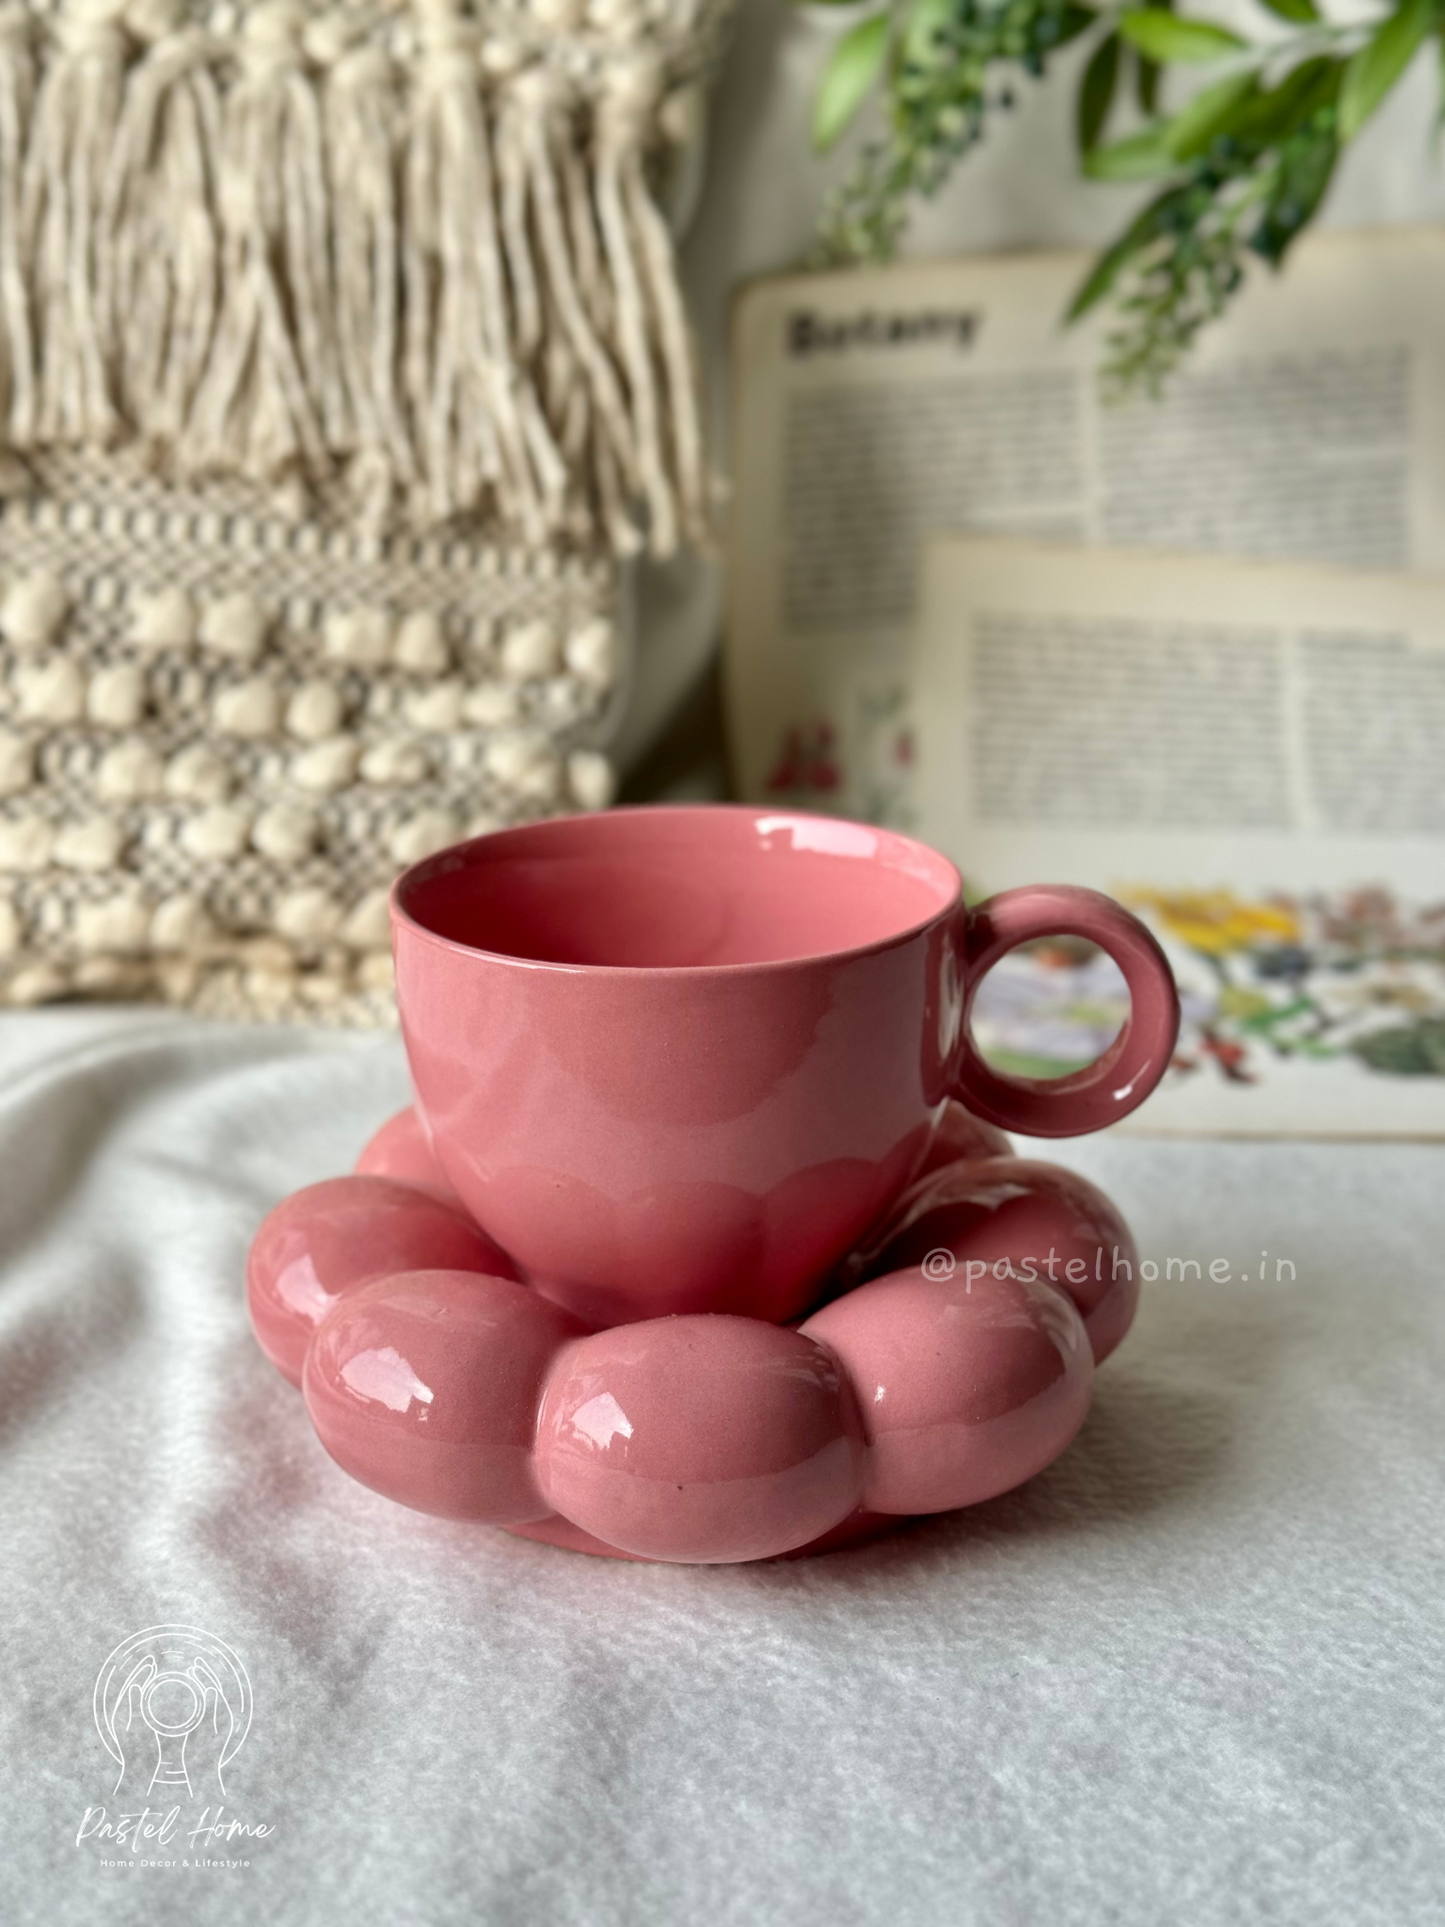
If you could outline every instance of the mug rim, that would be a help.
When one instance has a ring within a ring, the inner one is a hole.
[[[388,894],[394,952],[402,931],[459,957],[526,970],[585,977],[702,979],[795,970],[861,959],[905,945],[957,913],[963,902],[963,877],[952,860],[932,846],[899,831],[817,811],[779,809],[743,802],[619,804],[602,811],[577,811],[511,825],[454,843],[407,867],[395,879]],[[466,853],[504,839],[543,836],[563,826],[598,823],[612,817],[645,815],[690,818],[730,815],[824,824],[845,830],[853,829],[905,847],[936,873],[950,894],[937,909],[897,931],[860,945],[811,951],[799,956],[723,963],[643,965],[562,962],[495,951],[445,935],[420,920],[405,905],[403,897],[441,869],[466,867]]]

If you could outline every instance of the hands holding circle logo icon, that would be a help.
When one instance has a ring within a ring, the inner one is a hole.
[[[108,1656],[97,1677],[93,1706],[98,1735],[120,1768],[114,1792],[125,1786],[139,1796],[170,1791],[190,1799],[225,1790],[223,1771],[244,1742],[251,1722],[252,1694],[246,1670],[229,1645],[198,1628],[163,1624],[131,1635]]]

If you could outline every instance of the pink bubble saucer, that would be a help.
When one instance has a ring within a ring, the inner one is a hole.
[[[1051,1463],[1075,1437],[1090,1404],[1094,1369],[1128,1332],[1137,1300],[1135,1245],[1119,1212],[1091,1183],[1059,1167],[1015,1157],[1003,1135],[951,1103],[923,1167],[867,1246],[852,1253],[808,1317],[786,1327],[727,1313],[675,1315],[593,1330],[518,1277],[510,1259],[465,1216],[411,1109],[390,1120],[366,1147],[353,1174],[299,1190],[266,1218],[249,1253],[248,1294],[254,1329],[265,1355],[302,1394],[320,1442],[344,1472],[412,1508],[610,1557],[717,1564],[828,1550],[892,1529],[907,1519],[973,1505],[1017,1486]]]

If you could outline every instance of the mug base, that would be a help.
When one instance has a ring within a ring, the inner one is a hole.
[[[893,1533],[923,1517],[935,1517],[947,1515],[902,1516],[858,1510],[822,1536],[776,1556],[786,1560],[804,1558],[857,1547]],[[570,1551],[636,1563],[693,1563],[686,1561],[665,1561],[623,1550],[589,1534],[558,1514],[529,1524],[499,1527],[513,1535]]]

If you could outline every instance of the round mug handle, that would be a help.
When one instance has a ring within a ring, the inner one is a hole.
[[[1113,899],[1094,890],[1062,885],[1037,885],[1001,892],[967,912],[963,927],[965,993],[960,1051],[955,1074],[956,1094],[972,1114],[1007,1130],[1038,1137],[1064,1137],[1097,1130],[1129,1114],[1152,1092],[1172,1059],[1179,1029],[1180,1009],[1176,985],[1164,952],[1147,928]],[[969,1025],[974,994],[987,971],[1010,950],[1031,940],[1060,935],[1080,936],[1100,946],[1120,968],[1130,993],[1130,1013],[1117,1037],[1094,1063],[1056,1079],[1011,1077],[994,1070],[977,1054]]]

